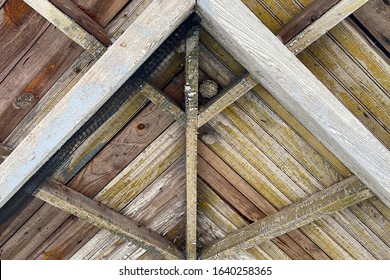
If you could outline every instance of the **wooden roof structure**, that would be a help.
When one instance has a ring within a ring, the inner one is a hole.
[[[0,259],[337,259],[390,259],[390,28],[390,3],[386,0],[124,0],[109,1],[82,0],[1,0],[0,9]]]

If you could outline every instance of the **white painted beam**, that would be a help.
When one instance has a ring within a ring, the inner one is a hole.
[[[390,208],[390,153],[353,114],[348,111],[337,99],[257,18],[240,0],[198,0],[197,5],[204,26],[252,75],[261,84],[288,110],[305,126],[383,201]]]
[[[51,156],[89,119],[143,63],[173,31],[176,27],[186,19],[193,9],[196,0],[155,0],[148,7],[133,23],[118,40],[114,43],[57,105],[26,138],[0,166],[0,208],[4,205]]]

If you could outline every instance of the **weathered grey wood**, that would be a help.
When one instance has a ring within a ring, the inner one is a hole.
[[[137,69],[190,13],[195,3],[193,0],[183,1],[154,1],[133,24],[109,49],[80,80],[52,111],[26,138],[3,163],[0,168],[0,207],[4,205],[10,198],[44,163],[69,137],[83,125],[104,102],[108,100],[111,96]],[[161,26],[166,27],[161,30]]]
[[[199,69],[199,45],[200,25],[198,26],[194,26],[193,29],[188,32],[186,42],[185,73],[185,79],[186,81],[184,90],[185,96],[186,128],[186,258],[190,260],[195,260],[197,257],[197,235],[196,231],[197,225],[197,133],[198,126],[197,122],[198,112],[198,91]]]
[[[160,107],[163,110],[171,114],[174,118],[181,125],[185,125],[186,117],[184,111],[173,101],[164,93],[148,83],[144,83],[141,88],[140,91],[142,94],[156,105]]]
[[[240,97],[252,89],[257,83],[250,75],[249,73],[244,73],[244,74],[236,78],[237,79],[224,88],[217,98],[209,102],[205,107],[200,109],[200,112],[198,118],[198,127],[200,127],[206,123],[216,115],[221,112],[227,107],[237,100]]]
[[[285,233],[298,228],[352,205],[369,198],[374,194],[360,181],[354,176],[321,191],[298,203],[288,206],[277,213],[266,217],[231,234],[205,249],[201,254],[200,259],[208,259],[225,258],[238,251],[245,250],[264,241],[270,240]]]
[[[221,43],[253,76],[260,83],[288,110],[305,126],[382,200],[386,205],[390,207],[390,153],[337,99],[258,19],[251,12],[244,4],[237,0],[199,0],[197,5],[205,27],[214,37],[219,39]]]
[[[70,38],[90,53],[96,57],[100,57],[105,51],[106,47],[92,35],[79,25],[71,18],[65,14],[48,0],[24,0],[25,2],[44,17],[50,22],[63,32]]]
[[[50,180],[37,189],[34,195],[44,201],[74,215],[81,219],[86,220],[98,227],[109,231],[114,234],[126,239],[139,247],[164,255],[167,259],[178,259],[182,258],[181,252],[177,250],[173,244],[158,234],[147,229],[139,225],[130,219],[103,205],[63,185],[52,180]]]
[[[331,8],[319,18],[293,38],[286,44],[289,49],[294,53],[297,54],[300,52],[323,35],[329,30],[335,26],[360,7],[369,0],[342,0]]]

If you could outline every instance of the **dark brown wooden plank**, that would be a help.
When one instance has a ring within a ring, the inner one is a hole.
[[[285,25],[278,31],[277,35],[281,41],[285,44],[297,35],[305,28],[320,17],[332,7],[341,0],[315,0],[300,13],[294,17]]]
[[[64,72],[83,51],[80,47],[60,31],[53,26],[50,26],[33,46],[18,63],[0,85],[0,127],[2,128],[0,132],[0,141],[4,141],[8,135],[31,109],[43,96]]]
[[[102,43],[106,46],[112,45],[111,39],[107,31],[106,31],[98,24],[93,20],[82,10],[76,4],[69,0],[50,0],[54,5],[71,18],[82,27],[91,34]]]
[[[16,64],[38,39],[47,28],[49,24],[46,20],[37,13],[21,0],[8,0],[7,2],[3,1],[1,10],[0,11],[0,42],[1,40],[0,49],[0,83],[6,77]]]
[[[359,9],[352,14],[357,18],[359,22],[363,24],[364,26],[387,51],[390,52],[390,1],[386,0],[370,0],[364,5]]]
[[[91,18],[104,28],[110,21],[130,0],[108,0],[104,1],[98,0],[71,0]]]

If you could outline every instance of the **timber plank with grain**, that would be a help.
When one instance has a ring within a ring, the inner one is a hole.
[[[80,218],[109,231],[145,249],[153,250],[153,252],[162,254],[166,259],[182,259],[182,253],[169,241],[160,235],[143,226],[123,215],[101,204],[97,201],[91,199],[67,187],[60,183],[51,180],[47,182],[35,191],[34,195],[47,202]]]
[[[278,188],[274,188],[273,186],[264,175],[255,168],[244,159],[241,154],[235,152],[233,148],[228,146],[230,145],[216,134],[211,132],[213,130],[208,130],[207,133],[212,135],[212,141],[209,136],[206,142],[207,146],[226,162],[244,179],[254,187],[263,196],[274,205],[280,203],[281,206],[275,208],[279,209],[291,204],[290,200],[281,194]],[[300,227],[300,230],[329,256],[336,259],[351,258],[349,254],[341,247],[337,243],[337,241],[340,237],[331,233],[324,231],[315,223]],[[262,186],[260,189],[255,187],[257,186]],[[298,243],[301,239],[301,238],[297,239]],[[201,135],[202,140],[204,136]]]
[[[54,5],[71,18],[88,32],[102,43],[107,47],[112,44],[111,39],[107,32],[98,24],[92,19],[80,8],[76,4],[69,0],[50,0]]]
[[[178,210],[174,205],[174,199],[178,199],[184,201],[184,182],[183,157],[173,164],[165,171],[151,184],[128,204],[120,213],[127,216],[141,225],[148,227],[163,235],[169,230],[175,226],[180,219],[173,217],[180,217],[184,212],[183,203],[182,211],[176,211]],[[80,259],[91,258],[90,252],[94,251],[97,243],[101,245],[97,247],[102,247],[109,251],[110,246],[115,243],[112,239],[112,235],[105,231],[101,231],[71,257],[74,259]],[[122,257],[128,254],[129,243],[126,242],[119,246],[123,248]],[[152,221],[158,221],[163,218],[161,223],[150,227]],[[161,212],[165,218],[158,213]],[[168,210],[167,214],[164,209]]]
[[[201,0],[197,6],[202,18],[204,26],[216,37],[220,38],[224,46],[242,63],[258,82],[260,82],[289,110],[334,153],[356,174],[365,182],[386,205],[390,205],[390,175],[388,167],[390,160],[390,153],[356,118],[353,114],[349,112],[319,80],[278,40],[251,12],[244,4],[237,0],[232,0],[228,3],[236,5],[234,9],[226,9],[226,4],[216,0]],[[245,23],[238,19],[246,18]],[[270,47],[274,53],[269,53]],[[268,58],[263,57],[266,52]],[[256,66],[252,62],[256,60]]]
[[[73,189],[80,192],[89,197],[93,197],[97,193],[110,181],[116,176],[118,172],[122,169],[140,153],[167,127],[171,124],[172,120],[170,116],[161,112],[156,106],[152,105],[145,109],[117,135],[114,138],[110,143],[101,150],[99,154],[92,159],[67,185]],[[27,225],[18,231],[31,232],[31,237],[20,240],[18,236],[10,238],[15,239],[22,244],[29,242],[33,247],[37,246],[49,236],[50,236],[55,229],[47,229],[39,235],[35,235]],[[42,208],[47,209],[42,211],[47,213],[45,219],[51,220],[58,215],[58,226],[62,224],[70,214],[62,216],[62,212],[46,204]],[[31,253],[30,250],[23,250],[19,253],[26,257]],[[141,130],[137,128],[140,123],[144,124],[145,128]],[[32,224],[36,216],[32,216],[30,220]],[[55,253],[51,257],[56,258]],[[119,155],[114,157],[112,155]]]
[[[33,44],[28,44],[25,48],[23,57],[13,54],[9,54],[10,58],[15,60],[6,66],[12,68],[6,79],[0,79],[1,85],[0,97],[2,101],[0,107],[0,124],[2,128],[0,135],[0,140],[2,143],[23,118],[46,93],[50,88],[58,79],[71,65],[81,53],[81,49],[61,32],[52,26],[48,27],[48,22],[34,11],[21,0],[10,0],[8,4],[4,6],[3,11],[7,5],[10,5],[10,12],[20,16],[19,10],[20,6],[26,13],[30,13],[34,17],[30,20],[40,20],[35,25],[33,21],[27,21],[28,28],[32,28],[32,32],[28,33],[37,36],[33,41],[30,37],[25,35],[16,37],[17,39],[30,40]],[[122,6],[116,4],[101,11],[94,16],[96,20],[102,18],[107,24]],[[23,101],[23,96],[28,102],[19,102],[18,109],[15,109],[13,105],[13,99],[18,98]],[[18,47],[8,48],[9,50],[17,51],[19,47],[26,43],[16,41]],[[18,32],[24,25],[17,27]],[[8,53],[6,52],[1,52],[0,56]],[[3,97],[5,91],[8,97]],[[41,58],[42,52],[46,54]],[[38,26],[42,25],[42,31]],[[119,3],[123,1],[115,1]],[[22,82],[20,77],[23,77]]]
[[[50,24],[42,17],[21,0],[8,0],[6,4],[3,4],[0,10],[0,32],[1,36],[0,55],[0,61],[2,62],[0,65],[0,83],[9,74],[17,63],[38,39]]]
[[[213,258],[226,257],[238,250],[245,250],[253,246],[253,243],[259,243],[264,240],[269,240],[269,239],[291,230],[291,228],[296,228],[309,223],[334,212],[354,204],[360,201],[373,196],[372,192],[367,189],[356,177],[351,177],[327,189],[317,193],[311,196],[307,199],[292,205],[271,216],[265,218],[229,235],[228,236],[207,248],[201,254],[201,258]]]
[[[176,145],[172,145],[168,151],[161,150],[162,155],[155,152],[157,150],[149,148],[149,153],[147,150],[145,155],[149,155],[149,162],[153,163],[154,167],[159,166],[158,171],[152,171],[157,169],[155,168],[151,168],[147,162],[142,165],[143,160],[145,152],[141,153],[138,157],[131,161],[130,166],[126,167],[135,173],[130,173],[131,178],[122,176],[127,174],[126,170],[122,175],[118,175],[115,177],[121,177],[125,179],[134,180],[133,188],[127,189],[127,195],[120,195],[115,199],[113,200],[117,191],[121,191],[125,192],[125,190],[118,188],[119,184],[112,183],[113,178],[110,180],[112,185],[108,187],[104,186],[110,181],[107,180],[101,185],[105,189],[99,192],[94,199],[99,201],[104,204],[109,206],[119,212],[125,204],[126,205],[129,199],[136,196],[157,176],[181,155],[184,151],[177,151],[170,157],[173,159],[169,159],[170,152],[175,151],[175,146],[181,145],[178,142]],[[161,141],[161,137],[154,141],[154,146],[161,146],[162,144],[169,145],[175,143],[175,138],[169,141]],[[56,244],[63,242],[62,240],[62,236],[57,236],[56,242],[49,244],[49,251],[56,251]],[[78,240],[79,237],[76,235],[69,238],[66,242],[72,245],[72,240]],[[90,228],[91,224],[84,223],[82,228]],[[70,225],[69,230],[74,232],[76,226]],[[165,138],[170,135],[168,130],[168,134],[164,134]],[[74,252],[73,248],[68,248],[69,251]],[[52,258],[56,259],[56,256],[52,254]],[[83,239],[83,243],[89,241]],[[159,158],[159,160],[154,160],[155,158]],[[122,185],[126,188],[127,185]]]
[[[61,10],[48,0],[24,0],[25,2],[44,17],[57,28],[60,30],[73,41],[89,52],[92,55],[98,58],[106,51],[106,47],[98,40],[92,35],[82,27],[78,24],[70,17],[61,11]]]
[[[5,143],[11,147],[15,148],[37,125],[59,101],[76,83],[89,69],[97,61],[85,51],[84,51],[82,55],[75,61],[61,77],[50,89],[38,103],[18,125],[6,139]],[[111,23],[107,27],[108,31],[116,37],[123,33],[126,28],[138,17],[147,6],[145,7],[144,3],[151,1],[138,0],[130,2],[132,3],[125,7],[118,16],[113,19]]]
[[[0,184],[2,188],[2,197],[0,205],[4,205],[43,164],[50,157],[70,138],[72,134],[86,122],[142,64],[189,14],[194,6],[194,2],[189,0],[184,2],[164,4],[153,2],[133,24],[138,27],[129,28],[80,80],[48,116],[43,119],[40,126],[36,127],[24,141],[22,145],[16,148],[13,152],[1,166]],[[154,32],[143,33],[138,30],[146,27]],[[156,17],[157,9],[159,13],[168,12],[167,16]],[[24,159],[29,159],[28,164],[21,165],[17,163]],[[165,24],[168,28],[161,31],[158,27]],[[102,75],[101,66],[105,69],[107,75]],[[57,131],[52,131],[51,126],[58,127]],[[91,91],[93,88],[94,94],[83,94]],[[107,65],[116,65],[108,70]],[[8,175],[12,168],[12,179]],[[173,12],[169,9],[174,6]],[[83,95],[82,101],[78,98]],[[129,46],[129,39],[132,42]],[[67,114],[71,114],[71,119]]]
[[[366,4],[359,9],[355,11],[353,15],[360,21],[364,26],[381,44],[389,53],[390,51],[390,33],[389,29],[390,21],[389,17],[390,11],[390,5],[388,1],[384,0],[371,0]]]
[[[107,149],[103,151],[103,157],[110,158],[110,149],[119,148],[126,143],[125,139],[129,137],[134,132],[135,136],[140,134],[140,136],[149,134],[149,131],[153,131],[155,125],[160,125],[162,130],[169,124],[163,120],[168,121],[169,116],[165,115],[159,115],[157,108],[152,106],[134,120],[135,122],[122,132],[123,136],[127,134],[129,135],[118,139],[123,139],[116,143],[115,141],[108,145]],[[115,135],[116,131],[106,123],[105,127],[109,127],[108,131],[104,132],[106,130],[98,130],[92,139],[93,141],[88,140],[69,158],[68,163],[63,164],[62,170],[61,172],[61,167],[56,173],[56,179],[61,181],[70,176],[70,174],[77,172],[81,166],[79,164],[69,165],[69,163],[74,162],[81,162],[81,160],[77,160],[80,156],[91,155],[91,151],[98,152],[97,146],[104,146],[106,140],[110,140],[109,139],[108,135]],[[98,165],[94,164],[93,165],[89,164],[76,178],[80,178],[83,176],[93,176],[91,179],[91,185],[97,178],[95,177],[105,175],[100,173],[93,175],[95,168],[90,168],[93,166],[99,169]],[[10,236],[22,223],[23,225],[24,220],[17,217],[14,217],[17,219],[11,219],[10,223],[18,225],[12,230],[7,227],[7,236]],[[147,140],[140,138],[137,140],[136,138],[129,141],[134,143],[138,150],[140,148],[142,149],[148,145],[149,141],[147,141],[141,145],[137,144],[139,140],[141,144],[141,142]],[[155,84],[162,84],[166,81],[160,79],[158,72],[165,71],[163,66],[156,73],[153,77]],[[34,213],[38,209],[41,204],[37,205],[38,204],[33,203],[31,209],[26,213]],[[113,121],[118,123],[114,125],[120,127],[120,122],[118,122],[118,119],[122,119],[119,114],[113,116]],[[74,246],[81,246],[79,240],[73,239],[69,241],[70,244],[74,244]],[[170,95],[177,94],[171,88],[167,88],[166,93]],[[62,252],[56,251],[59,254],[52,254],[51,256],[54,258],[60,258]],[[138,127],[139,123],[143,126],[147,126],[147,129],[143,129],[139,130]],[[163,122],[157,123],[153,122],[153,118],[156,118]],[[166,69],[170,65],[169,60],[164,64]],[[57,237],[51,237],[51,239],[55,239],[59,237],[61,233],[57,232]],[[39,247],[44,247],[44,244],[50,244],[53,242],[45,242]],[[131,161],[131,158],[127,159],[130,161],[125,160],[126,156],[124,159],[124,163]],[[124,151],[125,156],[128,152],[127,147]],[[88,184],[88,179],[86,182],[85,179],[81,182]],[[172,71],[178,71],[173,68],[168,68]],[[125,109],[124,114],[126,115],[131,111],[127,112]],[[119,155],[117,151],[112,151],[117,155]],[[96,138],[97,134],[103,137],[103,138],[100,137]],[[157,132],[156,137],[160,130],[157,129],[156,132]],[[121,163],[121,157],[117,158]],[[71,225],[72,219],[68,220]],[[137,102],[137,99],[130,99]],[[102,186],[104,186],[104,181],[103,179]],[[128,104],[131,106],[131,100]],[[61,239],[57,242],[63,242]],[[77,181],[81,179],[73,179]],[[115,165],[119,167],[118,163]],[[102,164],[105,161],[101,161]],[[24,208],[30,208],[28,206]],[[106,179],[110,180],[109,177]],[[183,89],[178,89],[181,91]],[[93,231],[91,236],[93,236]],[[88,236],[86,238],[88,241]],[[126,106],[123,107],[126,109]],[[71,247],[72,245],[68,245]]]

